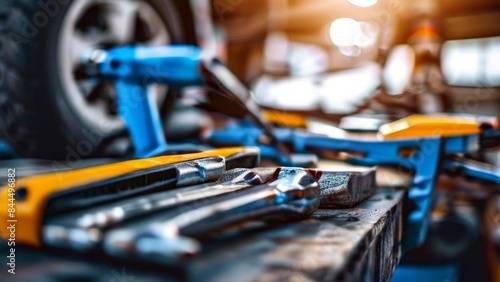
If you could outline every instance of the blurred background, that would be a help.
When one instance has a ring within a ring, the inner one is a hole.
[[[2,12],[4,32],[0,57],[0,98],[2,135],[19,156],[54,159],[65,159],[68,153],[66,146],[73,147],[86,136],[82,131],[93,132],[99,136],[99,143],[84,157],[125,156],[131,149],[126,129],[117,111],[116,91],[112,81],[90,77],[86,72],[83,60],[93,49],[105,49],[125,45],[197,44],[203,48],[204,57],[217,56],[253,91],[253,98],[264,108],[317,117],[337,123],[345,116],[355,114],[381,114],[402,117],[412,113],[478,113],[497,116],[500,105],[500,2],[496,0],[459,1],[437,0],[252,0],[118,0],[77,0],[64,4],[54,1],[27,1],[31,9],[25,9],[11,1]],[[200,128],[211,127],[212,117],[203,113],[193,114],[192,106],[212,110],[240,118],[246,111],[228,100],[195,88],[178,90],[163,86],[155,86],[151,92],[156,98],[169,138],[182,140],[188,136],[198,136]],[[40,12],[48,19],[34,17]],[[8,13],[9,6],[16,12]]]
[[[227,61],[232,70],[253,87],[257,101],[265,106],[302,111],[318,111],[334,114],[347,114],[360,111],[383,112],[435,112],[439,111],[497,113],[500,99],[496,88],[500,83],[500,70],[498,66],[500,47],[500,3],[494,0],[466,1],[427,0],[421,1],[387,0],[341,0],[293,1],[277,0],[273,1],[230,1],[234,6],[224,6],[222,1],[214,1],[214,18],[224,37],[227,53]]]
[[[43,1],[7,1],[0,11],[0,154],[4,159],[25,158],[64,160],[69,168],[82,158],[129,158],[133,149],[124,124],[117,112],[116,91],[112,82],[86,76],[82,60],[92,49],[131,45],[197,44],[201,47],[205,56],[218,56],[253,92],[253,98],[264,109],[294,115],[318,118],[345,129],[351,128],[344,117],[355,115],[372,115],[379,120],[389,120],[417,113],[452,113],[500,116],[500,0],[190,0],[99,0]],[[481,183],[455,183],[452,176],[444,176],[440,181],[428,240],[424,246],[403,259],[403,264],[412,266],[405,273],[397,272],[395,278],[410,282],[412,277],[427,281],[447,281],[440,277],[456,277],[458,281],[500,281],[500,203],[498,187],[484,188]],[[195,87],[180,90],[165,86],[155,86],[150,94],[155,96],[169,141],[200,137],[201,132],[218,124],[228,116],[241,117],[247,113],[242,107]],[[500,153],[489,153],[476,159],[500,166]],[[417,266],[430,264],[439,266],[437,271],[423,277]],[[75,153],[82,140],[95,140],[88,151]],[[48,21],[43,24],[33,15],[42,10]],[[356,127],[365,126],[373,130],[377,126],[354,120]],[[288,116],[272,122],[279,124],[290,122]]]

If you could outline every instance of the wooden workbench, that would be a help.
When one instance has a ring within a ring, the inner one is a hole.
[[[202,281],[369,281],[388,281],[399,261],[401,232],[403,191],[394,189],[378,189],[374,196],[353,208],[336,210],[318,210],[310,219],[300,222],[270,226],[256,226],[237,232],[202,241],[203,250],[200,256],[180,265],[171,267],[155,266],[142,262],[108,261],[99,256],[91,257],[84,257],[52,250],[38,250],[17,246],[16,250],[17,260],[15,277],[7,273],[6,258],[2,255],[1,264],[0,281],[52,281],[53,277],[63,278],[55,281],[75,281],[86,278],[82,281],[116,282],[129,281],[172,281],[179,280]],[[0,242],[0,254],[7,254],[7,242]]]

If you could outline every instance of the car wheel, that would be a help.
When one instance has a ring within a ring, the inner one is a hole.
[[[164,0],[19,0],[5,0],[0,9],[0,129],[18,155],[24,157],[67,160],[108,155],[112,151],[117,155],[125,154],[127,146],[122,146],[123,150],[113,150],[113,146],[128,136],[124,123],[117,114],[116,93],[112,82],[86,76],[81,61],[82,56],[93,49],[135,44],[142,45],[163,45],[173,43],[195,44],[196,39],[192,28],[190,8],[186,1]],[[167,86],[157,86],[152,90],[161,109],[165,102],[169,91]]]

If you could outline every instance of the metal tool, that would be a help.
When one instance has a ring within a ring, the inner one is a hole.
[[[478,140],[474,147],[476,148],[464,148],[463,153],[477,153],[500,146],[500,131],[498,128],[498,120],[495,118],[489,118],[480,116],[462,115],[457,116],[439,115],[430,116],[418,115],[413,115],[406,118],[390,123],[383,125],[379,130],[379,134],[385,139],[412,138],[430,136],[446,136],[449,138],[464,139],[470,136],[475,136]],[[444,166],[444,170],[454,173],[460,173],[465,176],[495,183],[500,183],[500,170],[494,166],[470,160],[463,157],[457,158],[452,159],[446,159]],[[454,152],[444,152],[451,155]]]
[[[134,146],[136,157],[149,157],[166,153],[168,149],[161,122],[160,116],[153,97],[147,94],[151,85],[165,83],[174,86],[198,85],[203,83],[203,79],[199,74],[199,66],[201,58],[200,50],[193,46],[179,46],[170,48],[166,47],[121,47],[110,50],[94,50],[90,52],[87,58],[83,58],[83,63],[87,65],[87,74],[95,76],[105,77],[114,80],[117,91],[118,107],[119,114],[124,120],[130,133]]]
[[[275,134],[282,144],[287,144],[296,152],[326,151],[356,153],[353,157],[349,158],[349,162],[360,165],[372,166],[381,165],[394,165],[405,171],[413,170],[415,174],[413,184],[409,191],[409,199],[415,203],[415,208],[407,218],[406,231],[404,235],[403,247],[404,251],[421,244],[424,240],[427,228],[433,188],[439,174],[441,156],[462,153],[473,153],[479,151],[483,135],[479,134],[478,124],[474,127],[468,120],[462,128],[460,121],[456,121],[452,128],[445,126],[439,131],[433,131],[432,121],[421,116],[412,120],[413,125],[426,124],[429,131],[421,130],[414,131],[415,127],[402,122],[389,125],[385,132],[386,137],[394,131],[399,133],[390,135],[399,138],[382,140],[372,139],[366,140],[350,138],[336,138],[308,132],[304,130],[285,128],[275,128]],[[247,122],[233,123],[220,130],[213,131],[208,139],[211,144],[219,146],[227,146],[233,144],[241,144],[259,146],[262,158],[271,158],[278,161],[282,160],[279,152],[274,147],[259,143],[259,138],[262,134],[261,129]],[[458,135],[452,129],[457,127],[460,131]],[[449,126],[454,121],[450,121],[446,124]],[[406,139],[398,139],[405,135]]]
[[[298,154],[289,150],[287,146],[278,139],[276,135],[275,130],[264,118],[260,108],[255,101],[251,92],[234,74],[217,59],[202,62],[201,67],[201,73],[206,81],[207,85],[222,95],[228,97],[247,110],[249,116],[252,122],[262,129],[263,135],[260,135],[259,142],[272,146],[278,152],[282,159],[282,165],[286,166],[309,167],[315,167],[318,161],[317,155],[304,153]]]
[[[132,257],[163,262],[181,259],[192,256],[199,252],[199,245],[192,237],[203,235],[215,230],[250,220],[271,221],[293,221],[305,218],[312,214],[319,205],[319,187],[313,176],[307,171],[303,169],[288,169],[284,170],[276,169],[275,174],[275,179],[269,183],[206,199],[200,204],[184,205],[182,209],[175,209],[110,230],[104,237],[103,242],[104,251],[109,255],[121,257]]]
[[[42,241],[49,246],[64,247],[80,250],[86,250],[97,247],[103,235],[107,230],[117,225],[138,217],[142,217],[176,207],[183,209],[191,205],[203,206],[208,198],[239,190],[248,189],[252,186],[274,181],[276,177],[276,171],[294,171],[294,168],[263,168],[245,169],[241,168],[225,172],[219,180],[213,183],[193,186],[155,193],[150,195],[116,202],[80,211],[51,216],[45,220],[42,235]],[[320,200],[323,207],[349,207],[354,205],[373,194],[375,190],[375,169],[370,169],[363,172],[346,172],[319,170],[307,170],[319,183],[321,190]]]
[[[253,122],[255,122],[263,131],[265,135],[269,137],[268,142],[275,145],[278,145],[278,140],[275,135],[273,127],[264,120],[259,106],[257,104],[253,98],[250,90],[226,67],[217,59],[213,59],[201,64],[201,73],[205,79],[208,85],[217,91],[222,92],[221,95],[231,98],[246,109]]]
[[[40,175],[19,179],[16,183],[16,208],[15,219],[22,223],[17,228],[16,238],[17,242],[40,246],[40,230],[45,214],[54,214],[70,209],[74,209],[73,204],[81,208],[141,193],[157,191],[159,185],[164,189],[175,187],[179,185],[192,185],[207,181],[216,181],[227,167],[242,166],[254,167],[259,162],[259,150],[255,148],[236,147],[210,151],[202,153],[159,157],[147,159],[134,160],[86,168]],[[7,207],[12,195],[5,186],[0,192],[0,202]],[[5,221],[13,219],[7,209],[0,211],[0,218]],[[0,230],[0,234],[6,238],[8,235],[7,230]],[[231,164],[224,164],[227,159]]]
[[[400,256],[401,231],[404,191],[396,189],[383,189],[377,189],[373,196],[351,209],[319,210],[305,221],[295,223],[252,228],[248,228],[243,232],[231,233],[200,240],[202,249],[199,255],[188,261],[170,264],[159,264],[141,259],[134,258],[129,261],[113,259],[99,252],[80,254],[66,249],[58,250],[36,249],[16,244],[16,266],[22,266],[21,271],[16,271],[16,278],[20,276],[22,281],[94,281],[107,282],[111,280],[124,282],[128,280],[149,282],[170,280],[215,282],[240,280],[251,281],[287,281],[314,274],[311,279],[318,281],[338,281],[346,278],[350,281],[389,281]],[[9,281],[10,274],[0,271],[0,281]],[[0,243],[0,250],[8,256],[8,245]]]
[[[147,157],[162,154],[172,149],[167,145],[157,107],[148,92],[149,87],[153,84],[166,84],[176,87],[192,85],[207,85],[211,91],[228,98],[244,108],[251,119],[262,129],[263,133],[258,140],[276,148],[284,158],[288,160],[287,164],[298,164],[305,167],[313,167],[317,162],[317,156],[310,154],[293,155],[276,137],[273,128],[263,120],[258,106],[252,98],[250,90],[241,82],[217,59],[203,60],[199,49],[193,46],[177,45],[175,46],[147,47],[121,47],[106,51],[102,50],[95,50],[86,60],[88,74],[113,79],[117,88],[120,116],[125,120],[132,139],[138,157]]]
[[[66,190],[60,192],[49,200],[45,209],[45,216],[49,216],[75,210],[86,208],[113,201],[156,192],[164,190],[207,182],[215,181],[222,175],[225,170],[225,160],[221,157],[212,157],[182,162],[158,168],[138,171],[121,176],[111,178]]]
[[[367,124],[362,124],[373,120],[371,130],[376,132],[381,128],[381,135],[386,139],[425,137],[431,135],[455,135],[453,136],[476,134],[480,136],[479,143],[479,149],[484,150],[494,148],[500,146],[500,134],[498,117],[488,116],[461,114],[436,114],[431,116],[415,115],[402,119],[398,122],[390,123],[388,117],[383,115],[376,116],[366,115],[356,115],[349,117],[343,119],[340,126],[345,125],[344,128],[349,128],[355,130],[364,130]],[[444,169],[453,174],[458,173],[468,177],[499,184],[500,182],[500,170],[494,166],[460,157],[445,160]],[[344,120],[349,122],[344,123]]]
[[[56,247],[67,247],[78,250],[87,250],[95,247],[99,244],[103,234],[106,230],[116,225],[137,217],[146,215],[150,215],[169,208],[177,207],[196,200],[199,205],[207,198],[264,183],[259,175],[248,169],[238,169],[237,172],[233,171],[225,172],[221,180],[208,184],[203,184],[170,190],[149,195],[120,201],[71,213],[51,216],[45,220],[42,235],[42,240],[44,244]],[[161,188],[164,183],[158,183]],[[232,178],[227,179],[228,175]]]
[[[376,167],[369,167],[364,170],[356,171],[349,170],[345,171],[326,169],[307,169],[314,176],[320,187],[320,208],[349,208],[355,206],[368,197],[372,195],[377,187],[376,182]],[[251,168],[252,172],[257,173],[265,182],[269,181],[272,177],[277,168],[267,167]],[[232,174],[224,174],[221,180],[223,180]],[[244,171],[246,169],[236,169],[230,172]],[[288,168],[280,168],[283,170]]]

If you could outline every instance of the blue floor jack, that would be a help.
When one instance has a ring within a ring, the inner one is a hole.
[[[414,171],[415,175],[413,184],[408,193],[409,199],[416,205],[406,220],[406,227],[403,240],[403,252],[418,246],[424,241],[427,229],[433,191],[441,167],[441,161],[445,155],[475,153],[480,149],[481,135],[475,134],[459,136],[441,136],[388,140],[364,140],[333,138],[294,129],[282,128],[273,128],[262,119],[258,107],[251,97],[249,90],[240,82],[217,60],[205,60],[197,47],[180,45],[159,47],[122,47],[106,51],[102,50],[94,50],[88,58],[87,72],[92,75],[114,79],[117,88],[119,112],[126,123],[132,139],[137,157],[147,157],[162,154],[169,151],[163,132],[158,111],[152,97],[148,93],[148,88],[153,84],[166,84],[176,87],[199,85],[206,85],[220,94],[229,97],[247,109],[252,122],[246,121],[232,124],[221,130],[212,131],[208,139],[210,144],[218,146],[258,146],[261,150],[261,157],[273,159],[284,166],[312,166],[316,160],[310,152],[314,149],[363,153],[361,157],[354,157],[349,160],[359,165],[394,165],[405,171]],[[303,153],[298,157],[289,152]],[[411,150],[412,154],[404,154],[404,150]]]

